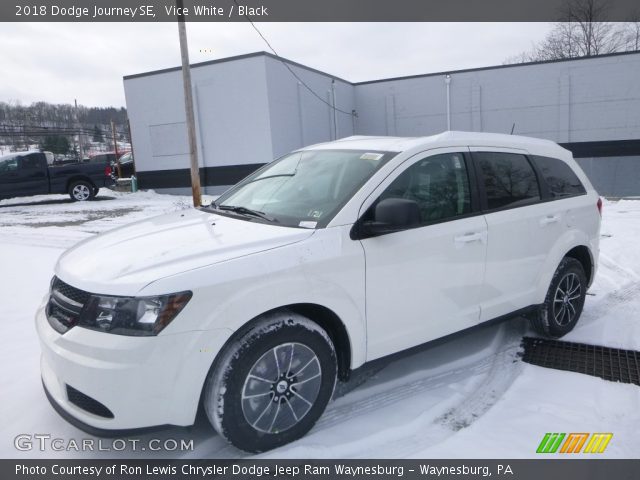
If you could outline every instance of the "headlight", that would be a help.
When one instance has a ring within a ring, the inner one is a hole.
[[[151,297],[120,297],[97,295],[92,295],[82,311],[77,325],[87,328],[121,335],[138,336],[147,336],[156,335],[166,327],[178,314],[192,297],[192,292],[181,292],[174,294]]]

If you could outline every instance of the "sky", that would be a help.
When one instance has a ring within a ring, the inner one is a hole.
[[[0,80],[0,100],[28,104],[37,101],[56,103],[77,103],[88,106],[125,106],[122,76],[181,65],[176,23],[5,23],[0,25],[0,65],[3,71]],[[545,23],[257,23],[258,27],[281,56],[353,82],[385,78],[503,64],[506,58],[529,49],[546,35],[552,25]],[[194,23],[187,23],[190,61],[194,63],[269,49],[248,23]]]

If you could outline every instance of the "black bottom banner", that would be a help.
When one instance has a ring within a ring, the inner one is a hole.
[[[209,478],[242,480],[247,479],[326,480],[349,479],[383,479],[404,478],[410,480],[483,478],[487,477],[530,480],[613,479],[617,480],[636,479],[640,477],[640,460],[574,459],[541,459],[528,460],[493,459],[489,460],[288,460],[66,460],[0,460],[0,476],[1,480],[18,479],[102,479],[106,480],[127,479],[205,479]]]

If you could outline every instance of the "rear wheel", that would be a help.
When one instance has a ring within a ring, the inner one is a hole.
[[[215,429],[232,444],[241,449],[251,452],[260,452],[275,448],[300,438],[309,431],[323,412],[332,395],[336,380],[337,366],[335,350],[326,332],[306,317],[287,311],[267,314],[222,351],[220,358],[205,384],[204,406],[208,417]]]
[[[576,259],[566,256],[561,262],[554,274],[544,302],[531,321],[532,326],[539,334],[554,338],[559,338],[570,332],[575,326],[582,312],[586,296],[587,280],[582,264]]]
[[[77,180],[70,184],[68,192],[72,200],[77,201],[85,201],[93,199],[97,193],[97,188],[89,182],[84,180]]]

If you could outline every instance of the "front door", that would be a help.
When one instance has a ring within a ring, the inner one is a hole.
[[[0,198],[6,198],[20,195],[21,184],[18,170],[18,165],[19,155],[8,155],[0,158]]]
[[[21,187],[21,195],[34,195],[45,194],[49,192],[49,183],[47,173],[46,157],[40,153],[30,153],[20,157],[18,161],[18,171]]]
[[[402,198],[417,201],[422,222],[416,227],[361,240],[365,252],[366,270],[367,358],[372,360],[478,324],[480,312],[478,301],[483,282],[487,244],[487,229],[485,220],[472,200],[468,169],[469,155],[449,149],[439,149],[415,156],[402,165],[373,192],[371,207],[366,209],[364,216],[371,215],[377,202],[386,198]]]

